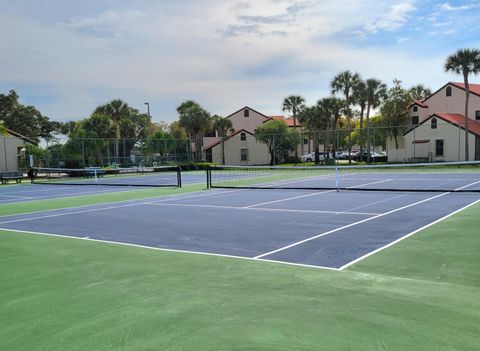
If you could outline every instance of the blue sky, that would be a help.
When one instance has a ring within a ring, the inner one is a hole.
[[[14,88],[21,97],[23,103],[34,105],[53,120],[75,120],[87,117],[98,105],[119,97],[142,111],[149,101],[154,122],[176,120],[176,107],[185,99],[194,99],[213,114],[227,115],[246,104],[266,114],[280,114],[283,97],[292,94],[300,94],[311,104],[329,94],[329,82],[336,73],[346,69],[357,71],[365,78],[377,77],[390,85],[394,78],[401,79],[405,87],[421,83],[435,90],[447,81],[460,81],[461,77],[442,72],[445,58],[459,48],[480,48],[480,5],[478,1],[386,0],[381,2],[368,0],[317,1],[313,0],[178,0],[174,1],[134,0],[18,0],[0,0],[0,92],[5,93]],[[478,83],[480,77],[471,79]]]

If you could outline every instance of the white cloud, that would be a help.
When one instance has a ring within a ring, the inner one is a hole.
[[[400,28],[405,24],[408,19],[408,15],[413,11],[417,9],[412,3],[411,1],[405,1],[393,5],[390,9],[384,16],[372,23],[367,25],[367,30],[372,32],[376,32],[380,30],[396,30]]]
[[[12,82],[12,88],[39,85],[47,87],[55,97],[40,104],[39,109],[51,118],[65,120],[82,118],[89,114],[97,104],[119,97],[141,108],[144,101],[150,101],[153,115],[159,120],[171,120],[176,117],[175,107],[185,99],[196,99],[213,113],[227,114],[246,103],[266,113],[279,114],[283,97],[294,92],[305,95],[310,103],[329,93],[328,84],[333,75],[344,69],[358,70],[366,77],[377,77],[388,82],[397,77],[412,85],[419,80],[441,84],[442,60],[429,55],[423,62],[421,57],[396,48],[395,38],[388,49],[368,46],[364,28],[370,25],[376,32],[397,29],[405,25],[411,12],[415,10],[414,2],[389,0],[383,2],[350,0],[337,1],[247,0],[240,3],[234,0],[218,1],[213,0],[195,1],[184,0],[176,11],[165,11],[164,2],[155,2],[149,7],[100,11],[91,10],[90,15],[77,16],[73,13],[59,23],[40,22],[29,17],[0,13],[0,40],[4,54],[0,55],[0,73],[4,82]],[[399,32],[397,37],[400,43],[408,39],[407,35]],[[361,39],[365,46],[353,45]],[[15,40],[11,40],[10,33],[15,33]]]
[[[440,9],[446,11],[460,11],[469,9],[472,6],[466,5],[452,6],[447,2],[440,4]]]

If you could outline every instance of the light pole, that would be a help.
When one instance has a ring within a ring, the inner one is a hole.
[[[152,117],[150,115],[150,106],[149,102],[146,102],[143,104],[147,105],[147,113],[148,117]]]

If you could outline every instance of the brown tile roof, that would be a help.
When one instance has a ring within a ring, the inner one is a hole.
[[[433,116],[439,117],[441,119],[451,123],[464,129],[465,125],[465,120],[464,115],[458,114],[439,113],[435,113]],[[468,128],[470,132],[478,136],[480,136],[480,123],[474,120],[470,119],[468,123]]]
[[[470,92],[476,95],[479,95],[480,97],[480,84],[475,84],[469,83]],[[464,83],[456,82],[451,82],[448,84],[450,84],[459,88],[465,90],[465,85]]]
[[[294,127],[294,122],[292,117],[286,118],[282,115],[278,115],[276,116],[269,116],[270,120],[272,119],[275,120],[280,120],[284,122],[288,127]],[[296,125],[297,127],[301,127],[301,125],[298,120],[298,117],[296,120]]]
[[[417,105],[423,108],[428,108],[428,105],[424,103],[425,98],[421,100],[417,100],[412,103],[409,107],[409,108],[415,105]]]

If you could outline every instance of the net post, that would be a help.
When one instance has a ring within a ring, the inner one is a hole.
[[[182,187],[181,173],[181,169],[179,165],[177,168],[177,185],[178,187]]]
[[[97,173],[97,169],[94,168],[94,174],[95,184],[98,184]]]
[[[211,187],[211,170],[210,166],[207,166],[206,172],[207,178],[207,189],[210,189]]]
[[[339,192],[339,168],[337,165],[335,168],[335,182],[336,192]]]

